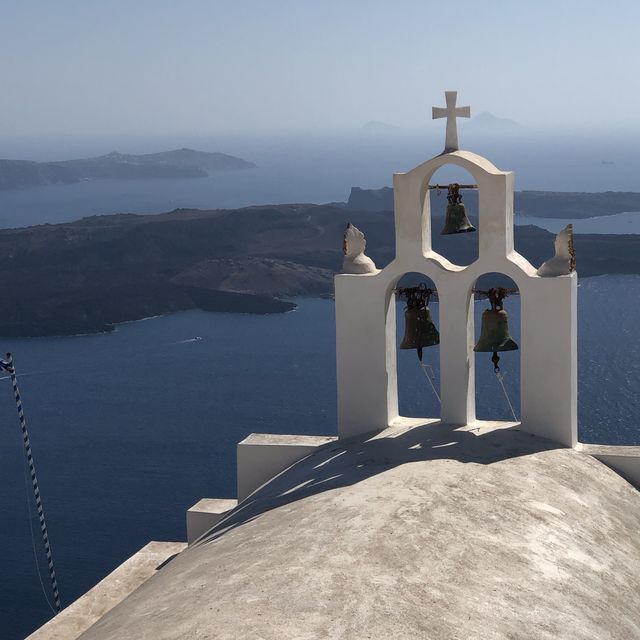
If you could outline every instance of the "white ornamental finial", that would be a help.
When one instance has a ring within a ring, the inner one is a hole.
[[[363,233],[349,222],[343,237],[343,252],[344,256],[343,265],[343,273],[352,274],[358,274],[375,273],[378,271],[373,260],[364,254],[366,246],[366,241]]]
[[[576,257],[573,239],[573,225],[569,224],[557,234],[554,244],[555,249],[555,253],[554,257],[544,262],[537,271],[538,276],[549,277],[567,275],[575,271],[576,267],[575,261]]]
[[[445,91],[446,104],[446,108],[436,107],[432,107],[432,119],[447,118],[445,147],[444,152],[446,153],[458,150],[457,122],[455,118],[460,117],[470,118],[470,106],[460,107],[456,107],[457,91]]]

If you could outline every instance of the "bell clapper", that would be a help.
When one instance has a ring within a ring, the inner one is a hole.
[[[494,293],[490,296],[490,300],[493,311],[503,311],[503,304],[502,304],[504,297],[507,294],[502,293],[500,289],[496,290],[492,289],[489,291]],[[494,372],[498,375],[500,371],[499,363],[500,357],[497,352],[498,351],[493,351],[491,360],[494,365]]]

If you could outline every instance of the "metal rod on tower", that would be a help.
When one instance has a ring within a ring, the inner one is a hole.
[[[478,185],[474,184],[459,184],[458,187],[460,189],[464,189],[468,190],[473,189],[478,189]],[[428,186],[429,189],[446,190],[448,189],[449,185],[444,185],[437,184],[433,185]]]

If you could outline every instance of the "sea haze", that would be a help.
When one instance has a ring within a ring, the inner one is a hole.
[[[378,134],[359,132],[319,134],[240,136],[198,136],[138,138],[20,141],[5,139],[1,155],[8,158],[43,160],[67,159],[107,153],[114,150],[124,153],[147,153],[183,147],[228,153],[258,164],[256,168],[218,174],[205,178],[162,180],[89,181],[71,185],[58,185],[0,193],[0,228],[70,221],[87,215],[117,213],[157,213],[179,208],[228,208],[271,203],[347,201],[351,186],[377,188],[391,184],[393,173],[408,170],[441,150],[442,134],[426,129],[418,132],[395,131]],[[635,151],[640,145],[640,136],[626,138],[597,135],[533,133],[526,130],[495,132],[489,137],[476,133],[466,135],[461,124],[461,138],[466,147],[490,158],[499,168],[516,171],[516,189],[571,191],[640,191],[640,158]],[[434,180],[466,180],[464,172],[440,170]]]

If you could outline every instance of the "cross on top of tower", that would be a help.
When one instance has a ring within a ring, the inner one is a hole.
[[[470,118],[470,106],[460,107],[456,107],[457,91],[445,91],[446,104],[446,108],[438,107],[432,107],[432,119],[436,119],[445,117],[447,118],[445,148],[444,153],[458,150],[457,122],[456,118],[461,117]]]

